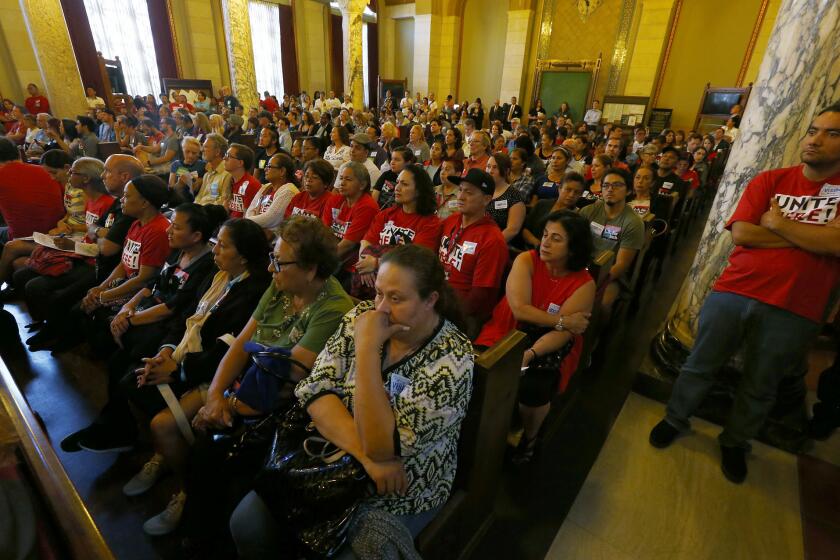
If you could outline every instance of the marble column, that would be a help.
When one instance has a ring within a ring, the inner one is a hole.
[[[666,327],[654,345],[654,351],[661,363],[673,372],[680,364],[668,359],[683,356],[692,346],[700,308],[716,279],[726,266],[733,245],[730,234],[723,229],[749,181],[761,171],[799,164],[799,144],[815,114],[822,108],[840,99],[840,14],[840,5],[834,0],[784,0],[779,10],[760,70],[758,79],[753,89],[741,124],[739,137],[733,147],[691,269],[671,310]]]
[[[84,113],[87,107],[84,89],[65,21],[63,11],[59,0],[19,0],[25,24],[40,71],[42,82],[41,91],[50,100],[51,110],[54,115],[73,116]]]
[[[364,106],[364,94],[363,45],[362,41],[363,27],[363,14],[369,0],[338,0],[339,8],[342,15],[344,66],[344,92],[350,94],[354,108],[361,111]]]
[[[250,23],[248,0],[223,0],[223,13],[231,82],[233,93],[245,109],[246,114],[249,107],[258,107],[259,100],[256,82]]]

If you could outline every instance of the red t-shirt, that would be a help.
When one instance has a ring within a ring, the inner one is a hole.
[[[479,169],[482,171],[486,171],[486,166],[490,156],[486,154],[477,159],[473,160],[471,156],[464,159],[464,168],[461,176],[465,176],[468,170],[475,168]]]
[[[50,107],[49,102],[45,96],[33,96],[25,99],[25,106],[30,114],[35,115],[39,113],[50,113]]]
[[[424,246],[433,250],[437,250],[439,245],[441,230],[441,222],[435,214],[424,216],[417,214],[407,214],[399,205],[377,212],[366,234],[364,239],[374,245],[386,246],[412,243]]]
[[[88,227],[98,222],[103,215],[109,210],[115,199],[114,197],[108,194],[102,194],[95,200],[87,199],[85,206],[85,222]],[[84,241],[86,243],[91,243],[94,241],[85,236]]]
[[[250,205],[254,197],[261,187],[260,182],[254,177],[248,173],[245,173],[240,180],[232,184],[231,197],[228,203],[229,214],[231,218],[242,218]]]
[[[346,239],[355,242],[360,242],[369,228],[372,221],[380,209],[369,193],[365,193],[355,204],[349,206],[344,197],[337,193],[331,195],[325,205],[322,216],[322,220],[333,232],[339,240]],[[345,265],[345,270],[352,271],[353,267],[357,261],[355,250]]]
[[[272,113],[279,108],[278,104],[271,98],[267,98],[269,99],[264,99],[259,102],[259,105],[267,111]]]
[[[322,193],[319,197],[313,198],[308,191],[302,191],[294,195],[286,208],[284,217],[287,218],[291,216],[303,215],[321,219],[324,208],[331,194],[327,192]]]
[[[0,168],[0,211],[9,228],[9,239],[31,236],[34,231],[44,233],[54,228],[65,215],[64,190],[41,166],[27,164],[17,161],[11,161]]]
[[[167,234],[167,230],[170,224],[164,215],[159,214],[144,226],[138,219],[134,222],[127,233],[123,248],[121,259],[126,278],[130,278],[136,275],[142,266],[162,267],[170,251]]]
[[[466,297],[471,288],[499,288],[504,270],[508,261],[508,246],[496,222],[490,217],[486,215],[478,221],[462,229],[462,213],[453,213],[443,222],[441,240],[438,252],[440,260],[444,266],[448,282],[460,297]]]
[[[171,111],[174,111],[182,108],[186,109],[190,113],[194,113],[195,109],[193,105],[186,103],[172,102],[174,103],[170,103],[169,107]]]
[[[729,264],[715,284],[714,290],[739,294],[786,310],[816,322],[821,322],[831,292],[840,279],[840,258],[820,255],[797,248],[754,248],[737,246],[729,257]],[[777,199],[786,217],[804,224],[823,226],[837,217],[840,200],[840,174],[823,181],[809,181],[804,177],[801,165],[761,173],[752,180],[745,190],[734,213],[726,225],[728,230],[736,220],[759,225],[762,214],[769,209],[771,198]]]
[[[695,190],[700,186],[700,182],[699,177],[696,171],[689,169],[680,177],[681,179],[689,184],[691,190]]]

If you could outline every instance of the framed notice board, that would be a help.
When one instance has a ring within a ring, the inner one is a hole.
[[[658,135],[664,130],[670,127],[670,125],[673,109],[665,108],[651,108],[647,124],[650,134],[654,135]]]
[[[649,97],[623,96],[614,96],[606,95],[604,99],[602,111],[602,121],[608,123],[619,124],[623,126],[633,127],[644,123],[648,111]]]

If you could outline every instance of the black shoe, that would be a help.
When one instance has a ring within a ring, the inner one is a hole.
[[[95,431],[97,427],[94,423],[92,425],[77,431],[67,436],[61,441],[60,446],[62,450],[69,453],[81,451],[80,443],[81,439],[89,435]]]
[[[28,330],[26,331],[32,332],[37,331],[41,329],[46,325],[45,321],[33,321],[33,322],[26,325],[25,324],[25,328]]]
[[[82,436],[78,442],[79,448],[92,452],[98,453],[119,452],[132,451],[136,438],[122,434],[117,434],[110,430],[102,429],[98,429],[90,432]]]
[[[665,420],[661,420],[651,431],[649,437],[649,443],[654,447],[662,449],[667,448],[676,438],[679,435],[680,431]]]
[[[827,405],[821,402],[817,402],[813,408],[813,416],[809,422],[809,435],[816,440],[824,440],[828,438],[840,424],[840,407]]]
[[[50,348],[58,339],[58,334],[48,325],[27,339],[26,343],[33,352]]]
[[[746,454],[746,450],[739,447],[732,447],[721,445],[721,467],[724,474],[727,479],[732,482],[738,484],[742,483],[745,479],[747,475]]]
[[[532,460],[536,450],[537,438],[529,439],[523,433],[517,446],[511,458],[511,462],[515,465],[523,465],[528,463]]]

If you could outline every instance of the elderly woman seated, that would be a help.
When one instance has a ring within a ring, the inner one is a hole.
[[[418,245],[404,245],[384,255],[376,280],[376,300],[361,303],[347,315],[318,358],[311,374],[299,383],[294,393],[313,420],[318,431],[326,439],[357,459],[374,483],[378,492],[365,500],[366,506],[389,513],[415,537],[435,516],[449,497],[457,466],[457,445],[461,423],[465,415],[472,390],[473,348],[459,327],[459,312],[455,297],[445,280],[444,269],[433,252]],[[282,547],[287,529],[270,513],[273,507],[283,505],[268,503],[252,491],[240,502],[229,523],[240,559],[294,557]]]
[[[244,349],[247,341],[288,349],[292,362],[291,377],[296,380],[305,376],[346,312],[352,308],[352,301],[332,274],[338,267],[337,240],[321,222],[310,217],[298,216],[284,221],[280,226],[270,265],[273,280],[248,321],[231,344],[218,366],[206,391],[206,399],[188,395],[189,401],[182,400],[182,407],[196,429],[201,431],[227,429],[238,419],[263,415],[282,405],[281,394],[261,394],[259,403],[233,390],[249,363],[249,353]],[[213,452],[211,438],[203,440],[192,459],[192,468],[188,477],[188,529],[189,534],[223,533],[227,518],[235,505],[250,487],[250,482],[265,455],[265,448],[252,454],[256,462],[245,460],[227,462]],[[189,448],[172,410],[165,410],[156,416],[152,425],[158,451],[167,465],[182,468]],[[186,494],[182,492],[173,496],[173,503],[160,515],[147,523],[146,531],[161,535],[174,529],[182,514]]]
[[[485,325],[475,342],[477,346],[490,347],[514,328],[525,331],[530,345],[522,357],[522,374],[519,391],[519,409],[525,429],[513,459],[515,463],[526,463],[533,457],[540,429],[549,411],[552,397],[563,388],[576,367],[575,336],[585,331],[595,296],[595,285],[586,267],[590,259],[593,244],[586,219],[568,209],[548,215],[538,249],[522,253],[515,259],[506,283],[506,295],[495,308],[490,322]]]

